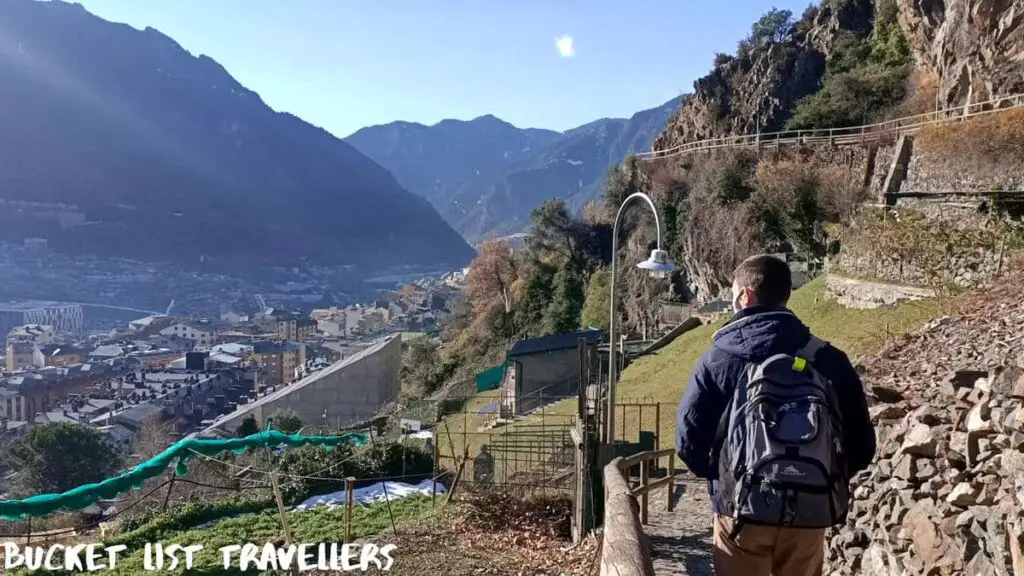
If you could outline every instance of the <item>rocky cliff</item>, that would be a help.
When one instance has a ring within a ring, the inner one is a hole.
[[[942,318],[892,344],[859,367],[871,398],[870,412],[876,425],[879,449],[875,464],[854,479],[854,500],[846,525],[830,535],[827,573],[837,574],[920,575],[957,574],[1007,576],[1024,573],[1024,545],[1021,511],[1024,506],[1024,357],[1018,344],[1024,336],[1024,306],[1009,288],[1024,279],[1019,273],[972,297],[955,316]]]
[[[787,13],[769,12],[754,26],[750,37],[742,42],[735,56],[720,54],[715,57],[711,73],[694,82],[694,89],[654,143],[654,150],[664,150],[686,142],[723,136],[780,130],[791,117],[797,101],[821,90],[827,60],[843,32],[862,38],[872,31],[873,3],[869,0],[846,0],[839,2],[823,2],[820,6],[811,8],[796,22]]]
[[[899,22],[920,66],[936,72],[940,80],[940,99],[947,107],[988,100],[999,96],[1024,92],[1024,75],[1020,72],[1024,63],[1024,3],[1016,0],[899,0]]]

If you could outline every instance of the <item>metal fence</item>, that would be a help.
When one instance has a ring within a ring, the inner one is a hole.
[[[444,402],[447,414],[435,428],[436,456],[439,468],[455,471],[462,467],[460,484],[481,487],[513,487],[518,489],[571,491],[574,486],[575,452],[570,430],[577,424],[575,397],[558,399],[553,397],[542,402],[539,394],[529,402],[537,407],[509,418],[502,418],[502,394],[500,389],[460,399],[449,399]],[[457,405],[458,411],[450,410]]]
[[[573,492],[576,485],[576,445],[571,431],[579,428],[580,395],[543,397],[531,402],[538,408],[517,415],[513,418],[503,418],[500,411],[501,392],[497,390],[462,399],[448,399],[451,406],[459,405],[460,411],[448,413],[434,430],[436,446],[435,451],[439,469],[455,471],[462,467],[460,482],[479,487],[507,487],[529,490]],[[663,437],[662,426],[670,424],[664,405],[647,398],[622,398],[616,405],[618,414],[616,436],[617,440],[638,444],[653,437],[654,448],[671,446],[671,440]],[[597,399],[589,396],[583,402],[590,409]]]
[[[878,142],[882,140],[893,139],[905,134],[914,134],[924,127],[954,123],[975,117],[1010,109],[1024,107],[1024,95],[1010,95],[990,100],[882,122],[868,125],[840,128],[797,130],[729,136],[689,142],[668,149],[639,153],[635,155],[639,160],[646,161],[675,156],[690,152],[722,148],[797,145],[824,143],[835,145],[852,145]]]

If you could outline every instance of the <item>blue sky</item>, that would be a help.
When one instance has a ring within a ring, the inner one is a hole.
[[[405,120],[433,124],[444,118],[468,119],[491,113],[518,126],[564,130],[603,117],[625,117],[690,91],[694,80],[708,72],[715,51],[734,53],[738,40],[748,34],[751,23],[772,6],[789,9],[798,17],[810,0],[734,0],[728,3],[703,0],[322,0],[79,0],[89,11],[108,20],[161,30],[195,55],[206,54],[221,63],[242,84],[255,91],[274,109],[290,112],[343,138],[363,126]]]

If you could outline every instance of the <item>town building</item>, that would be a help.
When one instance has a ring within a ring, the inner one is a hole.
[[[329,337],[338,337],[346,335],[346,314],[343,309],[333,308],[328,309],[319,309],[312,311],[311,316],[317,324],[318,331],[323,333]]]
[[[279,310],[275,310],[272,314],[276,322],[277,331],[280,337],[284,340],[294,342],[303,342],[315,340],[317,336],[317,322],[311,318],[296,312],[290,312]]]
[[[22,302],[0,303],[0,334],[7,334],[16,327],[28,324],[36,324],[52,326],[58,334],[78,334],[82,332],[84,327],[84,320],[82,306],[78,304],[40,301],[26,301]]]
[[[220,332],[226,331],[226,327],[221,324],[207,321],[196,321],[189,320],[177,322],[159,331],[159,334],[166,336],[176,336],[191,341],[194,347],[209,347],[217,344],[217,338]]]
[[[257,374],[255,385],[258,391],[260,386],[276,386],[290,382],[295,378],[296,370],[305,363],[305,347],[302,343],[288,342],[274,342],[264,341],[253,343],[252,362]]]
[[[7,343],[6,352],[6,368],[8,372],[13,372],[29,368],[34,366],[34,353],[37,347],[34,343],[27,341],[19,341],[13,340]]]
[[[29,324],[16,327],[9,332],[7,336],[8,341],[14,340],[31,342],[40,345],[53,344],[56,340],[56,331],[53,326],[34,324]]]
[[[53,366],[57,367],[83,363],[88,356],[88,350],[70,345],[56,344],[50,344],[37,347],[37,355],[34,364],[40,368]]]

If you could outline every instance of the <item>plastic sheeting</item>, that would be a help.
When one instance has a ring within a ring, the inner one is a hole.
[[[428,478],[416,485],[399,482],[381,482],[353,490],[353,499],[355,504],[366,505],[387,500],[394,501],[413,495],[421,495],[430,496],[433,492],[433,483]],[[311,497],[294,508],[298,511],[305,510],[321,505],[331,508],[345,505],[347,493],[343,490],[336,492]],[[442,494],[447,490],[442,484],[437,483],[437,493]]]
[[[21,500],[0,500],[0,519],[10,521],[42,516],[58,511],[66,511],[83,509],[101,499],[111,499],[124,492],[141,489],[144,481],[161,474],[175,460],[175,475],[180,476],[187,474],[187,462],[197,455],[210,456],[227,451],[240,454],[251,448],[264,447],[314,445],[322,446],[328,450],[340,444],[350,442],[356,445],[364,445],[368,439],[365,433],[350,433],[334,436],[316,436],[290,435],[272,429],[241,438],[225,439],[204,439],[192,438],[181,440],[156,456],[117,476],[92,484],[83,485],[63,493],[37,495]]]

